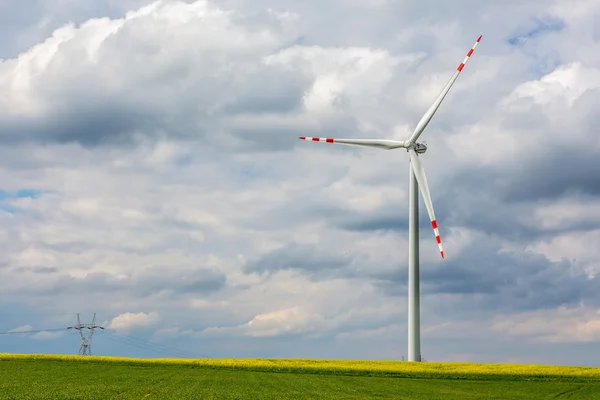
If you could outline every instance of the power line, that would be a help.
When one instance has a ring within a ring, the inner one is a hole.
[[[168,352],[174,355],[178,355],[180,357],[189,358],[193,358],[198,357],[191,353],[175,347],[161,344],[148,341],[144,339],[139,338],[129,335],[125,335],[120,337],[122,337],[134,343],[140,343],[153,348],[159,351]],[[112,334],[116,337],[117,335]]]
[[[141,349],[148,350],[179,358],[205,358],[187,351],[185,351],[175,347],[150,342],[146,340],[129,335],[118,335],[110,332],[106,332],[107,335],[103,335],[105,338]]]
[[[51,312],[46,313],[40,312],[36,312],[38,313],[0,313],[0,317],[4,317],[9,316],[13,317],[16,316],[47,316],[66,315],[70,315],[73,313],[71,312],[63,312],[49,313]]]
[[[122,337],[115,335],[104,335],[103,337],[113,341],[134,347],[144,350],[148,350],[160,353],[170,356],[182,357],[180,354],[175,354],[172,352],[163,350],[159,348],[143,343],[132,341]]]
[[[205,358],[205,356],[201,356],[175,347],[151,342],[144,339],[129,335],[121,335],[109,332],[110,331],[104,331],[107,339],[144,350],[148,350],[180,358]],[[0,335],[19,334],[27,334],[45,332],[51,332],[64,331],[68,329],[76,329],[76,327],[70,327],[68,328],[64,328],[42,329],[22,331],[14,331],[0,332]],[[80,354],[84,355],[83,352],[83,343],[80,347]],[[88,343],[88,347],[84,349],[91,351],[91,343]],[[85,325],[92,325],[90,324],[81,324],[83,329],[85,329]]]
[[[53,312],[49,311],[47,312],[33,312],[29,313],[25,312],[21,313],[0,313],[0,317],[16,317],[39,316],[59,316],[72,315],[77,311],[59,311]],[[179,321],[190,321],[197,322],[197,318],[182,315],[172,316],[172,320]],[[101,310],[100,314],[108,314],[113,315],[118,313],[118,311],[108,309],[106,310]],[[98,313],[98,311],[95,312]]]
[[[65,328],[55,328],[53,329],[40,329],[36,330],[18,331],[14,331],[0,332],[0,335],[19,334],[39,333],[42,332],[52,332],[65,330]]]
[[[171,346],[150,342],[144,339],[130,335],[121,335],[107,331],[103,326],[95,325],[96,313],[93,314],[92,324],[82,324],[80,320],[80,314],[77,313],[77,325],[62,328],[19,330],[0,332],[0,335],[27,334],[46,332],[55,332],[73,329],[78,331],[80,339],[80,344],[79,355],[91,355],[91,346],[92,338],[96,329],[102,329],[106,335],[101,335],[109,339],[127,345],[141,349],[160,353],[179,358],[206,358],[206,356],[197,355],[192,352],[182,350],[178,348]]]

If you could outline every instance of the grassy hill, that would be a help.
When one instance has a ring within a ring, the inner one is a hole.
[[[413,363],[394,361],[350,361],[278,359],[141,359],[106,357],[90,357],[51,355],[20,355],[0,354],[0,399],[140,399],[144,398],[173,399],[358,399],[379,398],[414,399],[546,399],[554,398],[587,399],[600,399],[600,368],[521,365],[454,363]]]

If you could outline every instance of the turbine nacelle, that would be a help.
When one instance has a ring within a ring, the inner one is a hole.
[[[427,151],[427,147],[425,143],[424,142],[422,143],[415,143],[413,147],[416,153],[421,154],[425,153]]]
[[[421,142],[413,142],[409,139],[408,139],[403,142],[403,143],[401,147],[406,149],[407,151],[410,149],[414,149],[418,154],[422,154],[426,152],[427,148],[426,143],[425,141]]]

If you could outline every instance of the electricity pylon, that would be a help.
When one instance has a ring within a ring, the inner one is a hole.
[[[95,324],[96,313],[93,314],[93,319],[91,324],[81,324],[80,319],[79,312],[77,315],[77,325],[68,327],[67,329],[76,329],[79,333],[80,338],[80,342],[79,355],[91,355],[91,348],[92,338],[94,333],[94,329],[104,329],[104,327]],[[86,335],[83,331],[84,329],[89,329]]]

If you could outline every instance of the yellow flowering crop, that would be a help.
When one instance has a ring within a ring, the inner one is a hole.
[[[271,372],[286,372],[365,376],[380,376],[420,378],[508,380],[553,380],[600,381],[600,368],[517,364],[483,364],[451,362],[442,363],[432,362],[415,363],[399,361],[326,360],[304,359],[218,359],[205,358],[199,359],[165,358],[148,359],[102,356],[23,354],[0,354],[0,361],[18,360],[25,361],[35,361],[113,363],[136,365],[149,365],[153,364],[194,367],[236,369]]]

